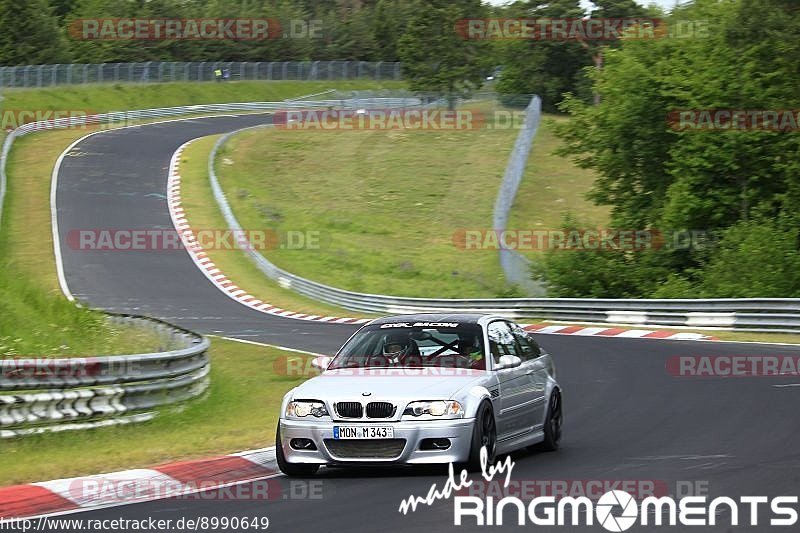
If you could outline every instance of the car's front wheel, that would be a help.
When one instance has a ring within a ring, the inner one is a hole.
[[[309,464],[296,464],[287,462],[282,446],[282,442],[280,428],[280,424],[279,422],[276,432],[276,458],[279,469],[286,475],[289,477],[308,477],[314,475],[319,468],[319,465]]]
[[[496,425],[493,410],[491,405],[488,401],[484,401],[479,407],[476,415],[469,458],[465,466],[469,472],[480,472],[482,467],[480,459],[481,450],[484,446],[487,451],[487,465],[492,465],[495,461],[496,457],[497,437]]]

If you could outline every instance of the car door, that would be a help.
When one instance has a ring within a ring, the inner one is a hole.
[[[529,422],[532,428],[538,429],[543,424],[546,407],[546,392],[549,374],[543,357],[544,353],[531,335],[517,325],[512,323],[511,328],[516,341],[520,348],[522,363],[521,367],[525,369],[526,375],[529,377],[533,402],[529,409],[530,417]]]
[[[530,431],[533,424],[533,419],[530,408],[535,399],[529,368],[522,364],[515,367],[496,370],[499,385],[500,397],[500,410],[497,414],[498,430],[498,437],[501,439],[513,437]],[[514,336],[509,323],[505,321],[499,320],[490,323],[487,328],[490,352],[494,361],[494,368],[498,367],[500,357],[507,355],[519,357],[521,350]]]

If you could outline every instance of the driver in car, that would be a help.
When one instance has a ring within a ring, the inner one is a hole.
[[[477,335],[471,335],[463,334],[459,336],[458,347],[458,353],[462,356],[470,360],[470,368],[475,369],[485,369],[485,362],[483,350],[480,339]]]
[[[390,364],[395,365],[402,364],[406,366],[421,366],[422,362],[420,357],[418,348],[413,340],[409,338],[408,334],[400,332],[396,332],[387,335],[384,340],[383,349],[383,355]]]

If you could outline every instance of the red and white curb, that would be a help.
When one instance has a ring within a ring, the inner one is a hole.
[[[231,281],[224,273],[219,270],[199,243],[189,223],[181,203],[181,178],[179,170],[181,156],[186,147],[195,140],[191,140],[180,147],[173,155],[170,163],[168,185],[167,202],[172,220],[185,248],[196,265],[217,288],[236,301],[258,311],[287,318],[334,323],[361,324],[371,321],[370,319],[348,318],[304,314],[286,310],[267,303],[249,294]],[[524,328],[535,333],[588,336],[640,338],[676,340],[717,340],[712,337],[698,333],[661,330],[628,329],[616,327],[595,327],[591,326],[534,324]]]
[[[219,270],[199,243],[189,223],[181,203],[181,179],[179,171],[180,158],[185,148],[195,140],[191,140],[179,147],[172,157],[169,169],[167,200],[171,218],[185,248],[196,265],[216,287],[231,298],[244,305],[261,312],[287,318],[331,323],[362,324],[371,321],[368,319],[312,315],[290,311],[269,304],[249,294],[235,284],[223,273]]]
[[[211,458],[167,464],[149,469],[136,469],[97,475],[64,479],[0,488],[0,521],[43,516],[65,514],[86,510],[126,505],[168,498],[229,499],[273,499],[280,496],[280,487],[266,482],[235,491],[236,485],[266,480],[280,475],[275,462],[275,447]]]
[[[535,333],[544,334],[611,337],[657,339],[666,340],[719,340],[714,337],[694,332],[679,332],[667,330],[657,330],[629,329],[625,328],[576,325],[560,325],[534,324],[523,326],[525,330]]]

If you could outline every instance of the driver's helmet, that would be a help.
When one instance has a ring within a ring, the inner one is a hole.
[[[480,338],[477,334],[465,333],[459,334],[458,349],[459,353],[472,359],[479,359],[483,357],[482,348]]]
[[[406,356],[411,353],[411,341],[406,333],[395,333],[385,335],[383,346],[383,355],[391,359],[395,359]]]

